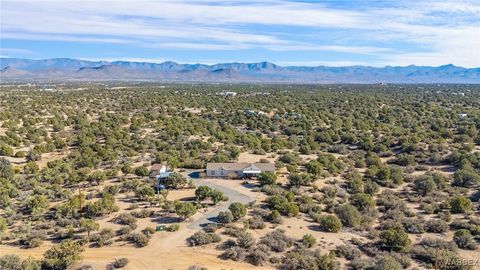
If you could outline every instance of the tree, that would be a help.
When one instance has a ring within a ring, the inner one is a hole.
[[[105,172],[101,171],[95,171],[88,177],[88,181],[90,182],[94,182],[98,185],[103,182],[106,178]]]
[[[80,244],[69,239],[70,240],[65,240],[59,244],[55,245],[44,253],[44,265],[46,269],[55,270],[64,270],[68,268],[74,264],[82,259],[81,255],[84,251],[84,247]]]
[[[417,191],[420,195],[425,196],[429,195],[435,191],[436,191],[437,187],[436,183],[431,175],[425,175],[418,177],[415,179],[413,189]]]
[[[359,211],[363,212],[367,210],[370,210],[375,208],[376,204],[374,200],[370,195],[363,193],[355,193],[351,198],[351,202]]]
[[[408,234],[403,230],[405,229],[398,227],[394,227],[396,228],[391,228],[387,230],[382,231],[380,234],[380,244],[385,248],[389,250],[403,252],[401,251],[406,251],[410,248],[411,242],[412,241],[408,238]]]
[[[471,200],[463,196],[457,196],[450,200],[451,212],[454,213],[464,213],[468,212],[472,210],[472,204]]]
[[[192,216],[196,213],[197,210],[194,204],[190,202],[177,202],[175,205],[175,211],[177,215],[184,219],[186,219]]]
[[[216,190],[212,190],[211,194],[210,195],[211,198],[214,204],[216,204],[221,201],[225,199],[225,198],[224,194],[220,191]]]
[[[259,174],[257,178],[262,186],[265,185],[272,185],[276,183],[277,177],[276,173],[274,172],[263,172]]]
[[[135,168],[135,173],[137,176],[144,177],[149,175],[149,171],[147,167],[143,166],[140,166]]]
[[[152,187],[148,185],[143,185],[135,190],[135,194],[139,199],[144,201],[155,196],[155,193]]]
[[[320,229],[327,232],[332,232],[336,233],[337,232],[342,228],[342,224],[340,220],[337,216],[333,215],[322,215],[321,217],[320,215],[319,223]]]
[[[212,189],[210,187],[206,186],[200,186],[196,188],[195,193],[196,200],[200,202],[201,201],[205,200],[206,198],[210,197],[211,193],[212,193]]]
[[[164,180],[164,184],[167,189],[170,188],[177,189],[185,187],[188,182],[186,178],[182,175],[174,172],[175,173],[172,173]]]
[[[323,167],[322,164],[317,161],[313,160],[309,162],[305,165],[307,172],[317,177],[321,175],[323,171]]]
[[[241,203],[237,202],[233,202],[235,203],[230,204],[229,209],[231,212],[234,218],[234,220],[238,220],[246,215],[247,210],[245,205]]]
[[[80,221],[80,227],[87,232],[87,236],[89,240],[91,231],[95,231],[99,229],[99,224],[97,223],[92,219],[82,218]]]

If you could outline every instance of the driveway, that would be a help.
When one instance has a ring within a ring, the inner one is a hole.
[[[187,171],[181,174],[185,175],[184,176],[193,181],[193,182],[197,187],[202,185],[207,186],[213,189],[223,192],[224,195],[228,197],[228,201],[223,201],[218,204],[212,209],[206,213],[200,218],[187,225],[188,229],[200,229],[207,224],[213,222],[220,212],[228,210],[229,205],[234,202],[238,202],[246,204],[254,200],[250,197],[231,188],[220,185],[213,183],[207,179],[201,178],[192,178],[189,174],[195,171]],[[225,181],[239,181],[237,180],[231,180],[225,179]]]

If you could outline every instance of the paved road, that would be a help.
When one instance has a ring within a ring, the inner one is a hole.
[[[188,175],[191,171],[183,173],[187,178],[192,180],[197,187],[202,185],[209,186],[210,188],[218,190],[224,193],[224,195],[228,197],[228,201],[222,202],[206,213],[199,219],[186,226],[190,229],[201,229],[205,224],[214,222],[209,219],[212,219],[218,216],[219,212],[227,210],[230,204],[234,202],[238,202],[246,204],[254,200],[252,198],[233,189],[223,186],[212,183],[205,179],[201,178],[192,178]]]

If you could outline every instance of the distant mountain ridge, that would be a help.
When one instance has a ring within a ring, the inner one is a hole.
[[[179,82],[248,82],[271,83],[476,83],[480,83],[480,68],[466,68],[455,66],[450,64],[436,67],[414,65],[399,67],[386,66],[382,67],[358,66],[335,67],[321,66],[280,66],[269,62],[249,63],[222,63],[210,65],[202,64],[181,64],[169,61],[161,63],[122,61],[93,61],[65,58],[59,58],[39,60],[11,58],[0,58],[0,81],[34,81],[38,80],[49,81],[109,81],[113,80],[122,81],[133,80]]]

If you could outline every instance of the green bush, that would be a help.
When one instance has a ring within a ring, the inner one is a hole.
[[[357,208],[350,204],[345,204],[338,206],[335,210],[335,212],[338,217],[341,221],[344,226],[349,227],[355,227],[359,225],[361,221],[362,217],[360,212],[357,209]]]
[[[463,213],[470,212],[472,209],[472,202],[467,198],[463,196],[456,196],[450,200],[451,212],[454,213]]]
[[[333,232],[335,233],[339,231],[342,227],[342,223],[338,217],[334,215],[321,215],[319,219],[319,225],[321,230],[328,232]]]

